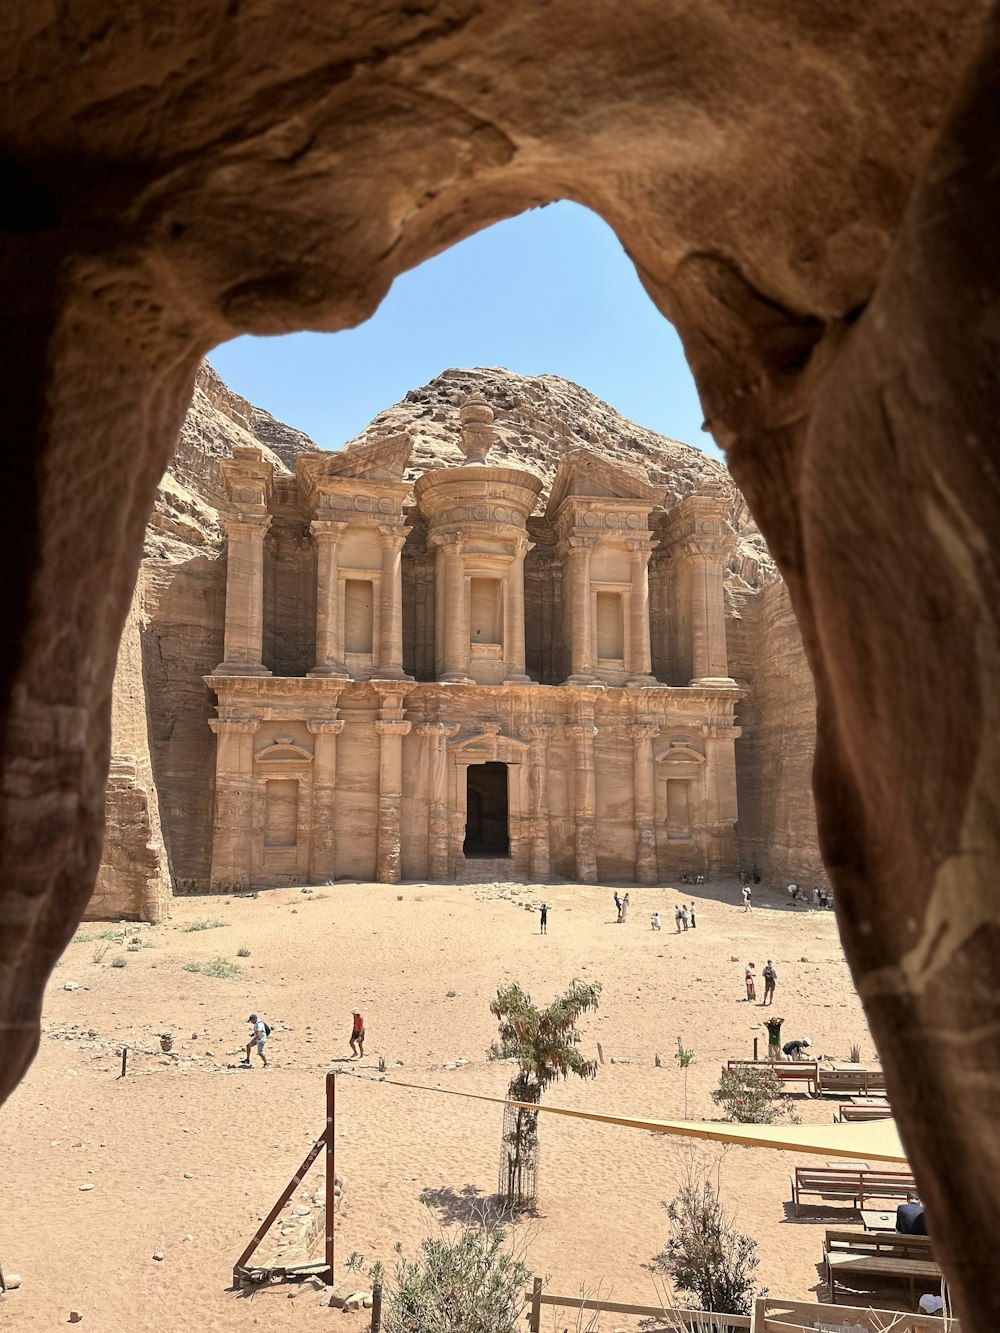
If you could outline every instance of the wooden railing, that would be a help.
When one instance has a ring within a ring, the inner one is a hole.
[[[899,1311],[878,1310],[867,1307],[855,1307],[780,1300],[775,1298],[761,1298],[756,1301],[750,1333],[812,1333],[816,1330],[853,1333],[858,1329],[863,1333],[935,1333],[962,1333],[959,1321]]]
[[[748,1333],[751,1329],[751,1317],[686,1309],[668,1309],[661,1306],[634,1305],[582,1297],[564,1296],[543,1292],[542,1278],[535,1278],[530,1297],[529,1333],[541,1333],[541,1307],[548,1306],[569,1310],[584,1310],[636,1316],[662,1321],[661,1333],[672,1333],[676,1329],[686,1329],[693,1333]]]

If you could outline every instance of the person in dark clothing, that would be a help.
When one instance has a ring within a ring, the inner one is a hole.
[[[761,881],[761,874],[758,866],[754,863],[751,870],[753,884],[758,885]]]
[[[614,892],[614,902],[616,910],[616,923],[622,923],[622,901],[617,891]]]
[[[895,1229],[899,1234],[927,1235],[924,1207],[915,1194],[909,1193],[907,1197],[907,1202],[897,1207]]]
[[[540,934],[547,934],[547,922],[548,910],[547,903],[543,902],[540,908]]]
[[[803,1050],[813,1045],[810,1037],[805,1037],[798,1040],[794,1040],[787,1043],[782,1047],[782,1051],[786,1059],[791,1060],[797,1060],[801,1059]]]

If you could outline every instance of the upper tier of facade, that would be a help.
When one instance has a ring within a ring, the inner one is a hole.
[[[408,435],[387,437],[337,453],[301,453],[294,476],[277,476],[258,448],[239,449],[220,465],[232,510],[224,520],[228,538],[225,650],[215,676],[307,676],[491,685],[535,683],[645,687],[731,685],[726,658],[723,573],[736,536],[727,522],[725,491],[711,484],[666,510],[661,492],[635,471],[580,448],[563,456],[544,513],[538,513],[543,482],[531,470],[488,463],[494,420],[485,399],[473,396],[460,408],[464,465],[427,471],[413,485],[403,479],[412,447]]]

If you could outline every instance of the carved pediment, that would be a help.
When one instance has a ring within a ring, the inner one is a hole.
[[[413,448],[412,438],[407,434],[397,434],[389,436],[378,436],[366,442],[335,452],[316,452],[299,454],[297,460],[297,474],[315,480],[322,476],[365,479],[374,481],[401,482]]]
[[[516,738],[499,734],[497,729],[490,728],[474,734],[457,738],[449,744],[449,749],[457,753],[462,752],[481,754],[485,759],[502,760],[505,754],[515,754],[519,756],[530,749],[530,743]]]
[[[612,460],[584,448],[578,448],[564,454],[559,464],[547,508],[547,517],[553,518],[565,500],[572,498],[592,498],[636,501],[650,508],[662,503],[665,493],[664,488],[651,485],[646,477],[638,468]]]
[[[288,739],[280,738],[274,742],[257,750],[254,755],[255,762],[274,765],[310,763],[313,757],[312,752]]]
[[[656,756],[655,762],[659,765],[682,764],[694,763],[700,765],[706,762],[705,757],[696,750],[684,744],[674,742],[666,749]]]

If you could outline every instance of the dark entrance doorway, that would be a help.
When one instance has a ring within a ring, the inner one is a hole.
[[[510,850],[508,819],[508,780],[507,765],[498,761],[468,766],[467,772],[467,812],[466,835],[463,848],[466,857],[479,857],[496,858],[509,856]]]

